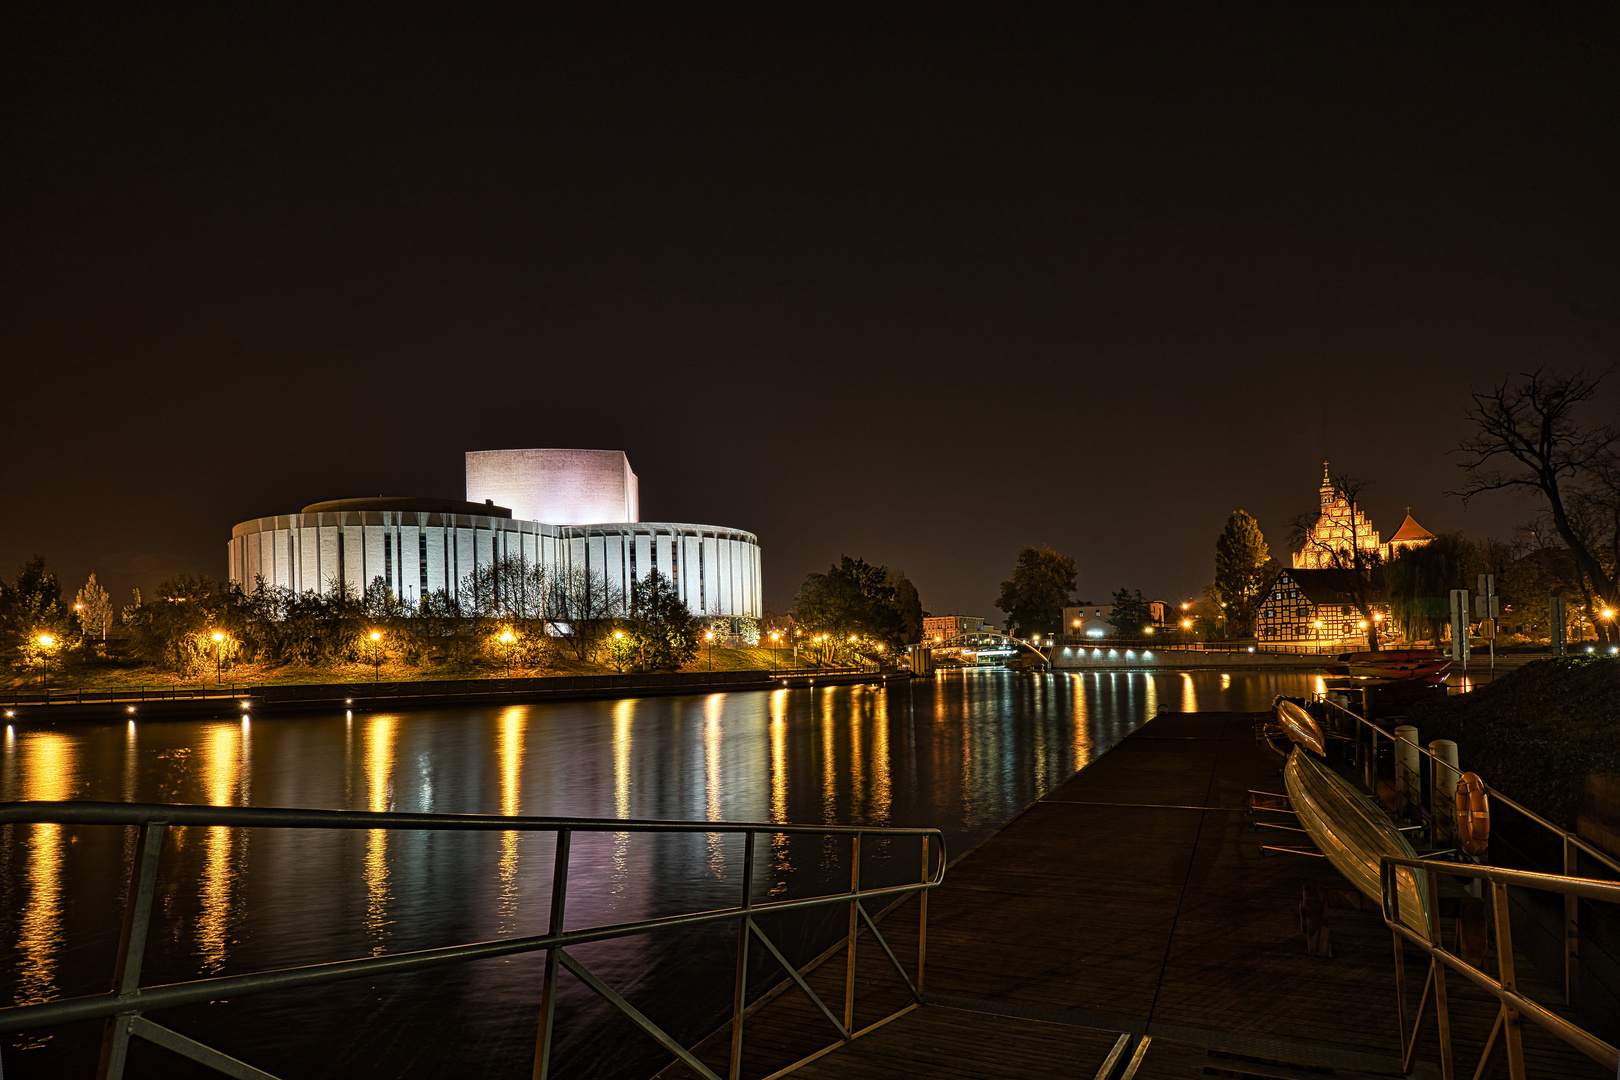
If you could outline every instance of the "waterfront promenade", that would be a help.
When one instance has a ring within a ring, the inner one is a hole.
[[[1263,851],[1262,844],[1287,844],[1294,834],[1254,829],[1247,806],[1249,788],[1279,791],[1278,759],[1255,744],[1251,714],[1161,714],[952,865],[946,883],[930,895],[925,1004],[797,1069],[795,1077],[894,1078],[923,1075],[998,1078],[1096,1075],[1122,1034],[1130,1036],[1112,1074],[1119,1077],[1134,1056],[1137,1080],[1215,1076],[1285,1078],[1400,1075],[1391,936],[1377,911],[1331,910],[1332,959],[1307,956],[1299,911],[1303,886],[1345,886],[1325,859]],[[830,1044],[832,1029],[801,992],[791,989],[765,1001],[745,1025],[745,1076],[763,1077]],[[1496,1009],[1483,993],[1452,978],[1448,981],[1459,1075],[1470,1075]],[[908,998],[870,938],[861,937],[856,1028],[903,1008]],[[1530,1076],[1598,1078],[1605,1070],[1527,1023],[1524,1038]],[[883,923],[886,934],[909,968],[916,955],[916,913],[903,907]],[[812,972],[809,981],[828,1002],[843,1003],[844,966],[840,950]],[[1521,955],[1520,984],[1535,1000],[1551,1004],[1560,997]],[[699,1054],[724,1076],[729,1026],[706,1041]],[[1439,1075],[1432,1011],[1416,1075]],[[670,1080],[694,1075],[682,1065],[660,1074]],[[1407,971],[1424,970],[1411,951]]]

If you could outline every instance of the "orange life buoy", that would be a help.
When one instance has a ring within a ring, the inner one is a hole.
[[[1488,846],[1490,831],[1490,816],[1488,800],[1484,783],[1476,773],[1468,772],[1460,777],[1454,796],[1456,825],[1460,845],[1466,853],[1477,856],[1485,852]]]

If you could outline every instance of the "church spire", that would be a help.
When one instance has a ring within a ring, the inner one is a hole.
[[[1325,506],[1331,503],[1335,497],[1335,487],[1329,474],[1329,462],[1323,461],[1324,470],[1320,490],[1321,503]]]

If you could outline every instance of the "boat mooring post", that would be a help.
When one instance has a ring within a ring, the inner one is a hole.
[[[1458,765],[1458,747],[1455,741],[1442,739],[1429,742],[1428,748],[1433,760],[1433,772],[1431,780],[1431,845],[1436,848],[1455,836],[1455,792],[1461,774]]]
[[[1394,781],[1399,815],[1409,823],[1419,823],[1421,819],[1421,755],[1418,728],[1411,725],[1402,725],[1395,728]]]

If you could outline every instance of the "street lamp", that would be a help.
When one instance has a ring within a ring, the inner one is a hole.
[[[713,667],[713,643],[714,635],[712,630],[705,632],[705,638],[708,644],[709,669],[712,673]]]
[[[223,632],[215,630],[211,636],[216,663],[216,685],[222,684],[222,648],[225,638]]]
[[[50,657],[56,645],[56,641],[54,637],[46,632],[38,635],[36,639],[41,651],[41,670],[42,688],[47,698],[49,693],[48,682],[48,668]]]
[[[776,630],[771,630],[769,636],[773,644],[772,648],[773,666],[773,673],[777,670],[779,663],[780,631]]]
[[[513,673],[513,648],[516,638],[512,631],[508,628],[500,634],[498,640],[503,644],[510,678]]]
[[[371,643],[371,649],[374,665],[374,685],[380,680],[380,664],[382,653],[381,643],[382,635],[379,630],[372,630],[369,636]]]

